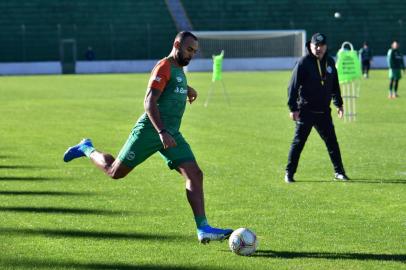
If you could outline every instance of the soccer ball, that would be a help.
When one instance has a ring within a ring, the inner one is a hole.
[[[250,230],[246,228],[240,228],[236,230],[230,235],[229,242],[229,248],[230,248],[232,252],[236,253],[238,255],[247,256],[252,254],[255,252],[258,245],[257,237],[256,237],[255,233]]]

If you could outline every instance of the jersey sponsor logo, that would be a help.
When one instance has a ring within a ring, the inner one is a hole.
[[[174,91],[175,93],[186,94],[187,93],[187,89],[185,89],[182,87],[176,87]]]
[[[179,83],[183,81],[182,77],[178,76],[179,77],[176,77],[177,82]]]
[[[332,73],[332,69],[331,66],[327,66],[326,71],[331,74]]]
[[[159,83],[161,81],[161,77],[157,76],[156,76],[153,80]]]
[[[131,151],[127,154],[126,158],[129,160],[133,160],[135,157],[135,153],[132,151]]]

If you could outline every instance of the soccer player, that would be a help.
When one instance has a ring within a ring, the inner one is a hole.
[[[373,58],[371,49],[369,47],[367,42],[366,41],[363,43],[363,47],[359,50],[359,56],[361,60],[363,76],[366,78],[370,77],[369,76],[369,72],[371,64],[372,58]]]
[[[66,163],[80,157],[87,156],[93,163],[110,177],[114,179],[119,179],[124,177],[138,165],[158,151],[166,162],[170,169],[175,169],[186,179],[186,190],[187,198],[192,209],[197,227],[197,235],[200,242],[205,244],[212,240],[222,240],[228,238],[233,231],[229,229],[220,229],[209,226],[205,213],[203,189],[203,174],[197,163],[190,146],[183,137],[179,130],[187,101],[192,104],[197,97],[197,93],[192,87],[188,86],[186,77],[183,71],[183,67],[188,65],[198,49],[198,38],[190,32],[183,31],[177,34],[174,41],[172,50],[169,56],[159,61],[152,70],[144,102],[145,113],[141,115],[131,132],[128,139],[115,159],[112,155],[101,152],[95,149],[90,139],[84,139],[78,144],[69,148],[65,153],[63,158]]]
[[[388,51],[387,56],[387,60],[389,68],[389,77],[390,81],[389,90],[389,94],[388,98],[397,98],[398,96],[397,92],[398,88],[398,83],[402,76],[401,72],[401,68],[404,72],[405,67],[404,63],[403,56],[399,49],[399,44],[396,40],[392,42],[391,47]]]

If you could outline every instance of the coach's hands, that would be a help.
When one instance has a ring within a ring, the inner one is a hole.
[[[189,103],[191,104],[196,100],[197,96],[198,95],[196,90],[193,88],[189,86],[188,85],[188,90],[187,95]]]
[[[292,111],[294,112],[290,112],[290,118],[294,121],[298,121],[299,119],[299,111]]]
[[[338,107],[340,108],[337,108],[338,117],[341,119],[342,119],[344,115],[344,111],[343,107]]]
[[[159,135],[160,139],[164,147],[164,149],[167,149],[171,147],[176,147],[176,145],[177,145],[175,140],[172,136],[172,135],[167,132],[167,131],[163,131],[165,132],[159,133]]]

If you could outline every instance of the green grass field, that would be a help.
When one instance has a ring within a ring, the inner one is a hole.
[[[232,105],[227,106],[220,91],[216,92],[207,109],[203,106],[210,84],[210,73],[189,73],[189,83],[199,91],[199,99],[186,110],[181,130],[191,146],[205,175],[205,194],[208,220],[214,226],[238,228],[248,227],[255,231],[260,241],[258,250],[252,257],[239,257],[230,252],[226,242],[201,245],[197,242],[193,217],[186,200],[183,180],[177,173],[168,169],[160,156],[155,155],[138,167],[124,180],[112,181],[83,158],[66,164],[61,160],[63,152],[84,137],[90,137],[98,149],[116,155],[143,109],[143,100],[149,74],[120,75],[0,77],[0,269],[264,269],[406,269],[406,81],[400,81],[399,99],[387,100],[387,71],[372,71],[370,80],[362,80],[361,96],[357,101],[358,117],[356,123],[345,123],[334,115],[335,126],[347,172],[353,180],[349,183],[333,182],[333,169],[323,142],[314,129],[303,152],[296,177],[297,184],[287,185],[283,180],[285,164],[295,125],[288,117],[286,90],[290,72],[232,72],[223,74]]]

